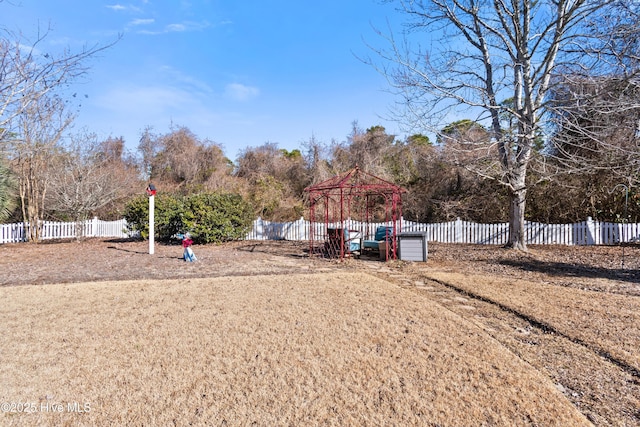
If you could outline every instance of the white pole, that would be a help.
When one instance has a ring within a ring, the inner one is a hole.
[[[154,254],[154,200],[155,196],[150,194],[149,199],[149,254],[152,255]]]

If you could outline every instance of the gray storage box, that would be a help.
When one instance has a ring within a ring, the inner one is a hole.
[[[411,261],[417,261],[426,262],[428,253],[427,238],[426,233],[420,232],[408,232],[404,233],[399,233],[397,237],[399,256],[400,260]]]

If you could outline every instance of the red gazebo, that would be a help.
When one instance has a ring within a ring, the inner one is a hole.
[[[401,194],[407,191],[402,187],[363,171],[357,166],[347,172],[306,188],[305,191],[308,195],[310,215],[310,256],[320,253],[336,256],[342,259],[350,255],[355,247],[355,240],[359,239],[360,246],[357,251],[363,251],[362,243],[374,238],[376,227],[385,227],[387,234],[385,239],[388,243],[385,249],[389,258],[397,259],[397,242],[394,237],[401,231],[402,205]],[[321,242],[323,250],[315,246]]]

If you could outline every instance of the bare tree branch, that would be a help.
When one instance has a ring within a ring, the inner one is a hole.
[[[524,216],[527,187],[527,172],[541,133],[545,128],[547,101],[554,73],[560,68],[582,64],[587,68],[593,65],[574,48],[596,37],[588,26],[589,18],[603,12],[615,2],[611,0],[495,0],[488,2],[473,0],[397,0],[398,9],[409,17],[409,23],[399,43],[393,33],[384,36],[389,43],[388,50],[374,49],[379,59],[367,61],[384,74],[403,101],[396,117],[404,123],[439,135],[445,124],[462,111],[462,106],[490,131],[490,137],[478,144],[465,146],[471,151],[491,154],[479,156],[467,165],[479,175],[493,178],[509,189],[511,197],[509,246],[525,250]],[[431,38],[433,34],[442,35],[430,43],[428,51],[417,40]],[[500,168],[489,158],[493,156]]]
[[[39,98],[65,87],[87,73],[89,68],[88,60],[117,43],[118,39],[110,44],[85,47],[80,52],[72,52],[68,49],[59,53],[42,51],[41,47],[48,34],[48,30],[38,35],[35,42],[29,42],[19,36],[11,38],[11,34],[5,33],[5,37],[0,37],[0,142],[10,132],[13,120],[32,104],[38,103]]]

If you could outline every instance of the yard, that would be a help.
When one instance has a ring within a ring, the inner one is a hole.
[[[430,245],[428,263],[382,262],[369,259],[339,261],[307,257],[304,242],[243,242],[195,247],[198,263],[183,263],[179,246],[157,245],[155,255],[148,255],[146,242],[91,240],[80,242],[0,245],[0,328],[0,405],[1,425],[206,425],[590,425],[640,425],[640,280],[638,247],[532,247],[530,254],[514,253],[497,247],[465,245]]]

